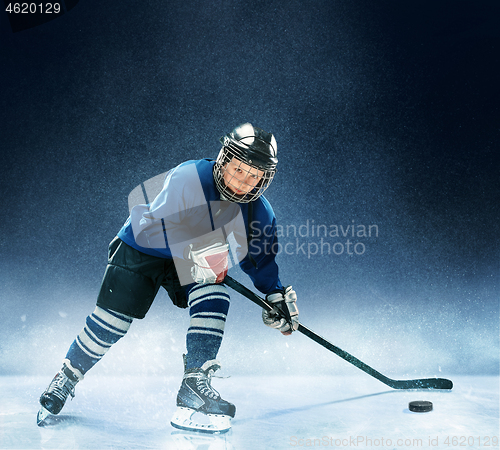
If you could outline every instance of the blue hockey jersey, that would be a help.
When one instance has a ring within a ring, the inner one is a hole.
[[[166,173],[161,189],[152,202],[146,203],[130,204],[129,197],[130,215],[119,232],[118,237],[127,244],[141,252],[154,256],[173,259],[181,263],[176,265],[179,276],[179,268],[186,259],[188,246],[211,237],[222,237],[229,243],[232,257],[250,278],[257,289],[264,294],[283,289],[278,272],[278,267],[275,260],[277,250],[276,219],[272,207],[265,197],[261,196],[251,204],[245,203],[240,204],[223,201],[216,187],[213,175],[214,161],[206,159],[185,162]]]

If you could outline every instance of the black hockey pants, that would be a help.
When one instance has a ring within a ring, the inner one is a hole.
[[[144,318],[152,304],[160,288],[164,288],[175,305],[181,308],[187,308],[187,293],[193,285],[181,286],[177,275],[175,266],[172,259],[161,258],[145,254],[127,245],[116,236],[109,245],[108,262],[97,299],[97,306],[119,312],[138,319]]]

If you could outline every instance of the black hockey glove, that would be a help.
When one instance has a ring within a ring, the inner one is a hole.
[[[264,324],[272,328],[278,329],[284,334],[291,334],[291,332],[297,330],[299,323],[298,316],[299,312],[296,303],[297,298],[296,293],[292,288],[292,286],[287,286],[284,291],[284,293],[279,292],[266,295],[266,299],[274,308],[270,311],[263,310],[262,317]]]

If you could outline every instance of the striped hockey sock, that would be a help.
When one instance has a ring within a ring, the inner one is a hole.
[[[199,368],[207,361],[215,359],[222,341],[226,317],[228,312],[230,299],[227,289],[224,285],[216,284],[206,284],[202,285],[197,285],[190,290],[188,297],[188,305],[190,309],[190,317],[191,317],[186,339],[187,352],[186,359],[186,369]]]
[[[92,314],[87,317],[85,326],[70,347],[65,359],[70,361],[72,367],[76,369],[83,375],[99,361],[114,343],[124,336],[130,327],[133,319],[132,317],[107,309],[104,309],[97,306]]]

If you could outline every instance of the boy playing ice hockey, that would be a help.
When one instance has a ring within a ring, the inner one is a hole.
[[[222,340],[230,297],[223,281],[229,267],[231,257],[238,262],[258,290],[265,294],[268,301],[278,306],[287,317],[263,311],[263,322],[289,335],[298,325],[298,312],[295,293],[291,287],[284,288],[278,276],[278,267],[275,261],[276,238],[276,220],[270,204],[262,195],[276,174],[277,148],[274,136],[248,123],[236,128],[221,139],[223,146],[216,161],[206,159],[184,162],[167,173],[161,190],[151,203],[133,205],[129,217],[109,247],[109,258],[94,312],[87,317],[85,326],[69,348],[61,369],[40,398],[41,408],[37,419],[40,426],[49,414],[59,414],[69,394],[74,397],[75,386],[118,340],[126,334],[133,320],[144,318],[160,288],[164,287],[175,305],[189,309],[190,321],[186,339],[187,352],[184,356],[184,375],[177,397],[177,409],[170,423],[177,428],[218,432],[230,429],[230,420],[235,414],[235,406],[224,400],[211,386],[211,376],[220,366],[216,358]],[[195,412],[207,414],[210,424],[197,423],[191,419]]]

